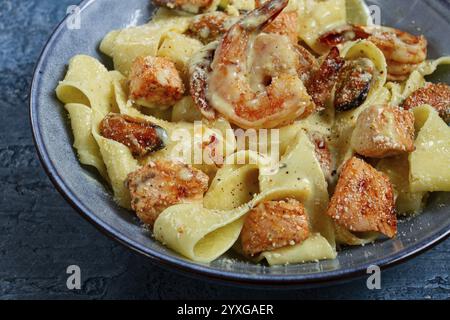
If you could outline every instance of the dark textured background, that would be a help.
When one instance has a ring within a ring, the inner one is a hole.
[[[60,196],[47,178],[38,161],[32,141],[28,116],[28,92],[34,64],[47,38],[58,21],[64,17],[67,7],[77,0],[0,0],[0,107],[2,120],[0,124],[0,299],[12,299],[73,298],[77,299],[146,298],[150,299],[269,298],[296,298],[307,299],[320,298],[341,299],[345,298],[366,299],[450,299],[449,263],[450,259],[450,240],[407,263],[382,273],[382,290],[370,291],[365,287],[365,279],[330,288],[288,291],[256,290],[224,286],[201,280],[194,280],[156,266],[149,260],[125,248],[104,236],[75,212]],[[82,272],[82,290],[73,292],[66,288],[66,267],[72,264],[80,265]]]

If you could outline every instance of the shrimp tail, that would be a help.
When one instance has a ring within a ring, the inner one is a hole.
[[[247,46],[251,37],[257,34],[272,22],[288,4],[290,0],[269,0],[261,6],[248,13],[228,30],[223,37],[215,54],[213,64],[239,64],[239,61],[245,60]],[[216,57],[220,57],[217,60]]]
[[[268,1],[261,6],[250,12],[242,19],[238,23],[242,28],[248,31],[257,31],[263,29],[274,21],[276,18],[284,9],[288,4],[290,0],[272,0]]]

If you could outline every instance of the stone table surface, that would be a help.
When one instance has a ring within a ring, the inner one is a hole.
[[[28,116],[28,93],[34,64],[44,44],[57,22],[64,17],[67,7],[77,1],[71,0],[0,0],[0,107],[1,113],[0,136],[0,299],[137,299],[203,299],[274,298],[313,299],[317,298],[338,299],[450,299],[449,263],[450,257],[450,240],[446,241],[429,251],[406,263],[382,273],[382,290],[367,290],[365,279],[331,287],[302,290],[258,290],[250,288],[234,287],[191,278],[157,266],[148,259],[133,252],[103,235],[75,212],[55,189],[45,174],[37,158],[33,144]],[[82,290],[71,291],[66,288],[66,268],[73,264],[80,265],[82,272]]]

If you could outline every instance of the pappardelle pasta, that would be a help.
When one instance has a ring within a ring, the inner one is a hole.
[[[447,84],[427,82],[426,77],[443,64],[450,64],[450,56],[427,61],[427,38],[388,27],[371,24],[364,2],[359,0],[152,0],[158,8],[148,24],[110,32],[100,44],[100,50],[112,58],[115,70],[108,70],[96,59],[83,54],[71,58],[66,76],[56,89],[57,96],[66,106],[74,136],[74,147],[82,164],[95,167],[112,189],[117,204],[135,212],[139,219],[152,230],[156,239],[183,256],[197,262],[208,263],[230,250],[256,263],[265,261],[270,265],[306,262],[336,258],[339,247],[361,245],[397,235],[397,217],[422,213],[429,192],[450,191],[450,88]]]

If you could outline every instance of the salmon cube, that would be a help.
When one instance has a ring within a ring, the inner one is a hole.
[[[289,199],[278,201],[267,201],[260,204],[249,212],[245,220],[241,235],[241,242],[244,253],[248,255],[253,256],[262,252],[297,244],[305,240],[309,235],[309,228],[307,216],[302,203],[294,199]]]
[[[410,152],[414,151],[414,139],[415,135],[414,126],[414,116],[411,112],[398,107],[385,105],[375,105],[369,107],[360,114],[357,120],[355,129],[352,135],[351,143],[353,148],[357,153],[366,157],[377,158],[383,158]]]
[[[133,62],[128,82],[129,84],[130,99],[143,106],[150,107],[170,107],[183,97],[185,89],[183,82],[180,75],[173,62],[166,58],[149,56],[147,57],[139,57]]]
[[[378,171],[364,161],[354,156],[344,164],[334,193],[329,204],[327,214],[339,225],[345,228],[351,232],[378,232],[392,238],[397,234],[397,218],[395,212],[395,204],[393,186],[386,175]]]
[[[182,163],[166,160],[161,160],[147,165],[132,173],[128,176],[127,185],[130,191],[132,202],[131,204],[133,209],[142,222],[148,225],[153,226],[160,213],[170,206],[181,203],[186,203],[198,201],[202,201],[203,196],[207,189],[209,177],[203,172],[188,165]]]

